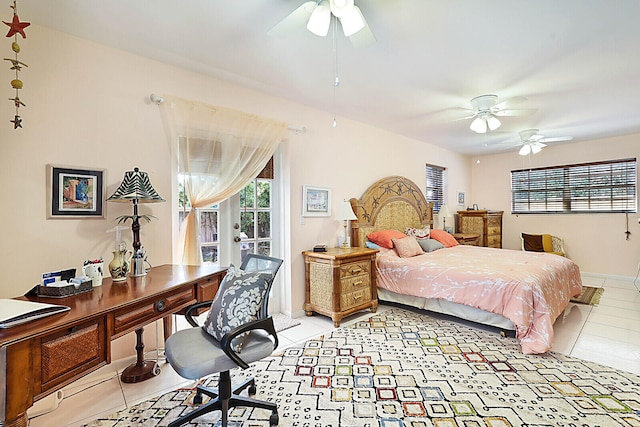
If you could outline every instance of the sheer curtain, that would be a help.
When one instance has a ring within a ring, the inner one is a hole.
[[[185,177],[184,186],[192,207],[181,228],[180,246],[183,264],[200,265],[201,259],[197,236],[197,210],[218,203],[237,193],[259,174],[276,150],[286,131],[288,124],[221,107],[166,96],[160,106],[165,127],[173,144],[173,150],[180,173]]]

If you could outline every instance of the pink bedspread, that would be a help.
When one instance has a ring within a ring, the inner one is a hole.
[[[399,258],[394,250],[382,249],[377,258],[378,286],[396,293],[431,298],[442,299],[500,314],[512,321],[516,328],[516,336],[521,343],[523,354],[543,353],[551,349],[554,334],[553,323],[565,308],[571,298],[581,293],[582,285],[579,268],[573,261],[558,255],[460,245],[409,258]]]

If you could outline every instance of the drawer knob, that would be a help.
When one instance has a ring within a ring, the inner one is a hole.
[[[363,284],[363,281],[356,281],[358,282],[353,282],[352,285],[355,286],[359,286]]]
[[[155,305],[155,307],[158,312],[162,312],[166,308],[166,304],[164,300],[159,300]]]

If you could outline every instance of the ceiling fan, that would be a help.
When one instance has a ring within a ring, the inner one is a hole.
[[[462,108],[472,114],[456,120],[473,119],[470,129],[477,133],[486,133],[488,130],[493,131],[500,127],[501,123],[498,117],[505,116],[519,116],[532,114],[537,110],[533,109],[507,109],[508,106],[525,101],[525,97],[514,97],[498,102],[498,97],[495,95],[481,95],[470,100],[473,109]]]
[[[298,28],[305,27],[314,34],[323,37],[327,36],[333,16],[339,21],[345,36],[349,37],[354,46],[361,47],[374,43],[376,40],[365,19],[359,7],[355,5],[354,0],[310,0],[305,2],[268,31],[268,35],[285,35]]]
[[[522,143],[522,146],[519,151],[519,155],[525,156],[531,154],[537,154],[547,145],[544,143],[552,142],[567,141],[572,140],[572,136],[556,137],[548,138],[538,133],[539,129],[529,129],[518,132]]]

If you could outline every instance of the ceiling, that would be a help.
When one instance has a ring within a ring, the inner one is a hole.
[[[219,78],[325,111],[327,126],[331,126],[335,112],[339,121],[345,117],[473,156],[509,149],[517,154],[518,131],[536,127],[546,137],[573,136],[572,143],[640,132],[640,0],[356,0],[378,42],[367,47],[356,48],[338,31],[336,54],[340,84],[333,99],[334,55],[332,32],[325,38],[313,35],[303,27],[283,37],[267,36],[267,32],[305,0],[17,0],[20,19]],[[454,120],[468,115],[460,107],[471,108],[470,98],[491,93],[503,99],[519,96],[528,99],[513,108],[537,109],[533,115],[501,118],[502,126],[494,132],[479,135],[469,129],[470,120]]]

